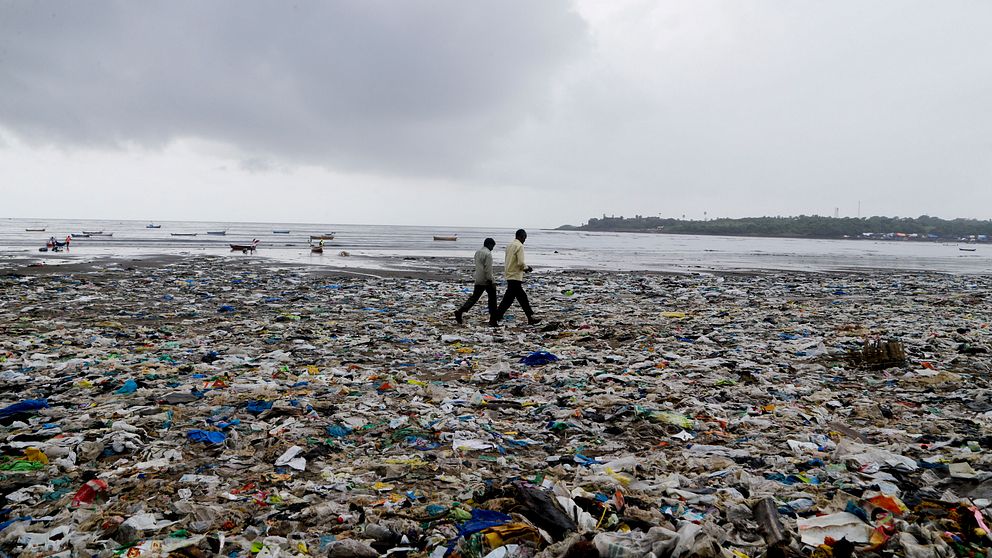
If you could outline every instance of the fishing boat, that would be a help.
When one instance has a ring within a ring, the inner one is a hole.
[[[163,226],[161,224],[157,224],[151,223],[147,225],[146,224],[146,228],[151,229],[159,229]]]
[[[104,232],[100,231],[102,232],[95,232],[97,233],[91,232],[85,234],[87,234],[92,237],[112,237],[114,233],[112,232]]]
[[[92,235],[85,233],[72,233],[70,236],[73,238],[88,238]]]
[[[241,251],[245,253],[250,252],[248,251],[254,252],[259,242],[256,238],[249,244],[230,244],[231,250],[234,251]]]
[[[434,235],[433,238],[434,241],[457,241],[457,235]]]
[[[313,253],[322,254],[323,252],[323,246],[312,246],[311,248],[311,252]]]
[[[224,231],[207,231],[206,234],[211,235],[215,235],[222,236],[226,235],[226,230]]]
[[[85,231],[85,230],[81,233],[93,236],[98,236],[103,235],[103,231]]]
[[[275,234],[290,234],[290,230],[273,230],[272,233]]]
[[[328,233],[330,234],[312,235],[310,237],[310,241],[318,240],[333,240],[335,236],[335,233]]]
[[[26,228],[25,231],[28,232],[45,232],[46,228]]]
[[[178,237],[196,237],[198,233],[170,233],[171,236]]]
[[[969,248],[959,247],[959,251],[970,252],[974,252],[978,249],[974,248]]]

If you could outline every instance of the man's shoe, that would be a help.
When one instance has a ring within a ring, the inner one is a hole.
[[[528,317],[527,319],[528,325],[536,325],[540,323],[542,319],[535,317]]]
[[[454,313],[455,319],[458,324],[462,324],[463,322],[462,316],[463,314],[461,310],[456,310]]]

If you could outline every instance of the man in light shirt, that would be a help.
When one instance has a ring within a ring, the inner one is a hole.
[[[488,294],[488,309],[491,321],[496,312],[497,298],[491,250],[495,247],[495,240],[491,238],[486,238],[482,247],[475,254],[474,291],[467,301],[455,312],[456,323],[463,323],[462,316],[472,308],[484,292]]]
[[[518,229],[515,235],[515,239],[507,246],[505,254],[505,277],[508,284],[502,300],[495,313],[491,315],[490,326],[497,326],[499,321],[505,314],[514,301],[518,301],[527,318],[528,324],[533,325],[539,323],[541,319],[535,318],[526,294],[522,286],[524,273],[530,273],[533,269],[525,263],[523,244],[528,236],[525,230]]]

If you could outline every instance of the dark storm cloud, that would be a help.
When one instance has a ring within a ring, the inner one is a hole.
[[[0,5],[0,126],[27,140],[61,146],[161,146],[176,138],[195,137],[233,144],[259,162],[272,157],[360,171],[452,176],[468,171],[488,152],[493,139],[544,108],[555,73],[584,47],[585,23],[562,1],[451,1],[397,2],[360,0],[331,2],[6,2]]]

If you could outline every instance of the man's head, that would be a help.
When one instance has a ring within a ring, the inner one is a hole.
[[[525,242],[527,238],[527,234],[525,230],[523,229],[518,229],[515,234],[515,238],[521,242],[521,244]]]
[[[490,250],[491,250],[495,247],[496,243],[494,239],[492,238],[486,238],[483,243],[484,247]]]

